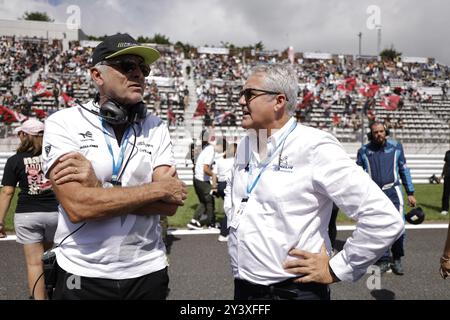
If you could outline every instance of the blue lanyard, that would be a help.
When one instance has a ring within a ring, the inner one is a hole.
[[[118,178],[120,170],[122,166],[125,152],[128,144],[130,127],[129,126],[126,132],[125,131],[124,138],[121,139],[124,140],[121,145],[121,148],[117,162],[115,162],[115,159],[110,140],[109,135],[108,133],[104,132],[105,141],[106,141],[108,148],[109,151],[112,157],[112,175],[111,182],[118,182]],[[103,120],[102,123],[105,132],[106,130]]]
[[[297,124],[298,123],[294,121],[290,128],[284,135],[280,140],[280,141],[273,152],[270,157],[269,157],[261,164],[262,168],[259,173],[255,180],[251,183],[250,184],[250,178],[247,184],[247,198],[256,186],[259,181],[262,174],[270,163],[271,163],[275,156],[276,156],[277,152],[281,145],[284,145],[284,143],[290,133],[296,128]],[[253,166],[249,166],[249,175],[251,175],[252,167]]]

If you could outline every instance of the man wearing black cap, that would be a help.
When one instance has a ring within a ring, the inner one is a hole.
[[[160,232],[159,215],[173,215],[186,198],[186,186],[176,176],[171,143],[168,130],[159,118],[147,114],[147,107],[142,101],[146,78],[150,71],[149,64],[160,58],[158,51],[152,48],[139,45],[129,34],[118,34],[108,37],[95,48],[92,57],[91,77],[98,91],[97,98],[83,105],[59,111],[47,119],[44,140],[44,168],[52,183],[60,204],[58,226],[54,242],[60,244],[55,251],[56,255],[57,280],[54,295],[55,299],[165,299],[168,291],[167,259]]]

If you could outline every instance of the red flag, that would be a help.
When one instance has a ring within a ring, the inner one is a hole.
[[[381,105],[387,110],[393,110],[397,109],[399,103],[401,98],[397,95],[391,95],[383,98],[382,102],[381,100]]]
[[[309,91],[304,95],[304,96],[302,100],[301,104],[299,104],[299,108],[302,109],[306,108],[306,107],[310,101],[312,101],[314,99],[313,92]]]
[[[38,81],[35,81],[37,82],[33,85],[32,89],[36,94],[37,95],[41,97],[52,97],[53,95],[53,93],[51,91],[47,90],[45,85],[42,83]]]
[[[369,85],[365,85],[365,86],[360,88],[360,90],[359,90],[362,95],[368,98],[370,98],[374,97],[379,90],[379,86],[375,84],[371,84]]]
[[[76,106],[77,104],[76,100],[75,99],[75,98],[69,96],[67,93],[63,92],[61,95],[63,98],[66,105],[66,106],[71,107]]]
[[[10,124],[13,122],[17,122],[18,120],[16,116],[13,111],[6,107],[0,105],[0,115],[2,122],[4,122],[8,124]]]
[[[356,86],[357,82],[355,78],[351,77],[352,78],[346,78],[343,83],[340,83],[337,87],[338,90],[353,91]]]
[[[196,110],[193,117],[195,118],[196,117],[205,115],[207,112],[207,108],[206,104],[203,100],[199,100],[198,103]]]
[[[37,118],[39,119],[43,119],[47,117],[48,116],[47,112],[44,111],[44,110],[37,108],[32,108],[32,111],[34,111],[36,115]]]

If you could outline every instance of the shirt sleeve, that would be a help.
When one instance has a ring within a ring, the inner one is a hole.
[[[225,193],[223,208],[224,206],[224,212],[228,218],[231,218],[232,206],[233,203],[232,194],[233,181],[235,166],[233,162],[233,167],[232,169],[227,176],[226,181],[226,187],[224,191],[224,195]],[[227,219],[228,223],[231,220]]]
[[[357,165],[362,167],[364,168],[363,154],[363,150],[364,149],[360,148],[357,153],[357,158],[356,163]]]
[[[15,160],[16,156],[11,156],[13,157],[8,158],[4,168],[2,180],[2,186],[9,186],[16,187],[18,182],[17,176],[15,172],[15,165],[17,160]]]
[[[340,280],[347,281],[355,281],[364,275],[368,267],[373,264],[404,231],[404,223],[396,208],[388,198],[363,170],[354,163],[334,137],[327,135],[321,142],[317,144],[312,153],[313,173],[313,182],[315,190],[327,196],[348,216],[357,222],[356,229],[346,242],[342,251],[333,257],[330,261],[330,265],[333,271]]]
[[[49,172],[55,163],[55,161],[65,154],[72,151],[79,151],[80,149],[78,144],[70,135],[68,129],[69,127],[61,116],[61,114],[55,113],[54,115],[49,117],[45,122],[45,127],[43,141],[43,150],[42,154],[43,162],[43,170],[46,177],[49,178]]]
[[[205,150],[207,149],[204,150],[208,152],[207,153],[204,158],[203,164],[205,165],[205,164],[210,166],[214,163],[214,159],[215,153],[214,148],[211,144],[211,146],[207,147],[209,149]]]
[[[175,165],[173,150],[173,146],[168,129],[167,129],[166,125],[161,122],[159,130],[161,130],[161,137],[153,159],[153,167],[155,168],[159,166],[164,165],[170,166]]]

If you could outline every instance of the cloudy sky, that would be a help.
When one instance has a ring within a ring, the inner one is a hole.
[[[0,19],[15,19],[23,15],[24,11],[37,11],[46,12],[57,22],[65,23],[69,19],[68,6],[75,5],[80,8],[80,26],[87,35],[100,35],[127,32],[136,37],[140,35],[149,36],[159,33],[168,36],[171,42],[182,41],[198,46],[206,44],[220,46],[221,41],[241,45],[254,44],[261,40],[266,49],[277,49],[282,50],[289,46],[293,46],[295,51],[306,51],[357,54],[358,50],[358,33],[362,31],[362,54],[377,54],[377,31],[372,27],[380,22],[382,29],[382,49],[392,45],[405,56],[434,57],[439,61],[450,65],[450,1],[442,0],[280,0],[91,0],[0,0]]]

